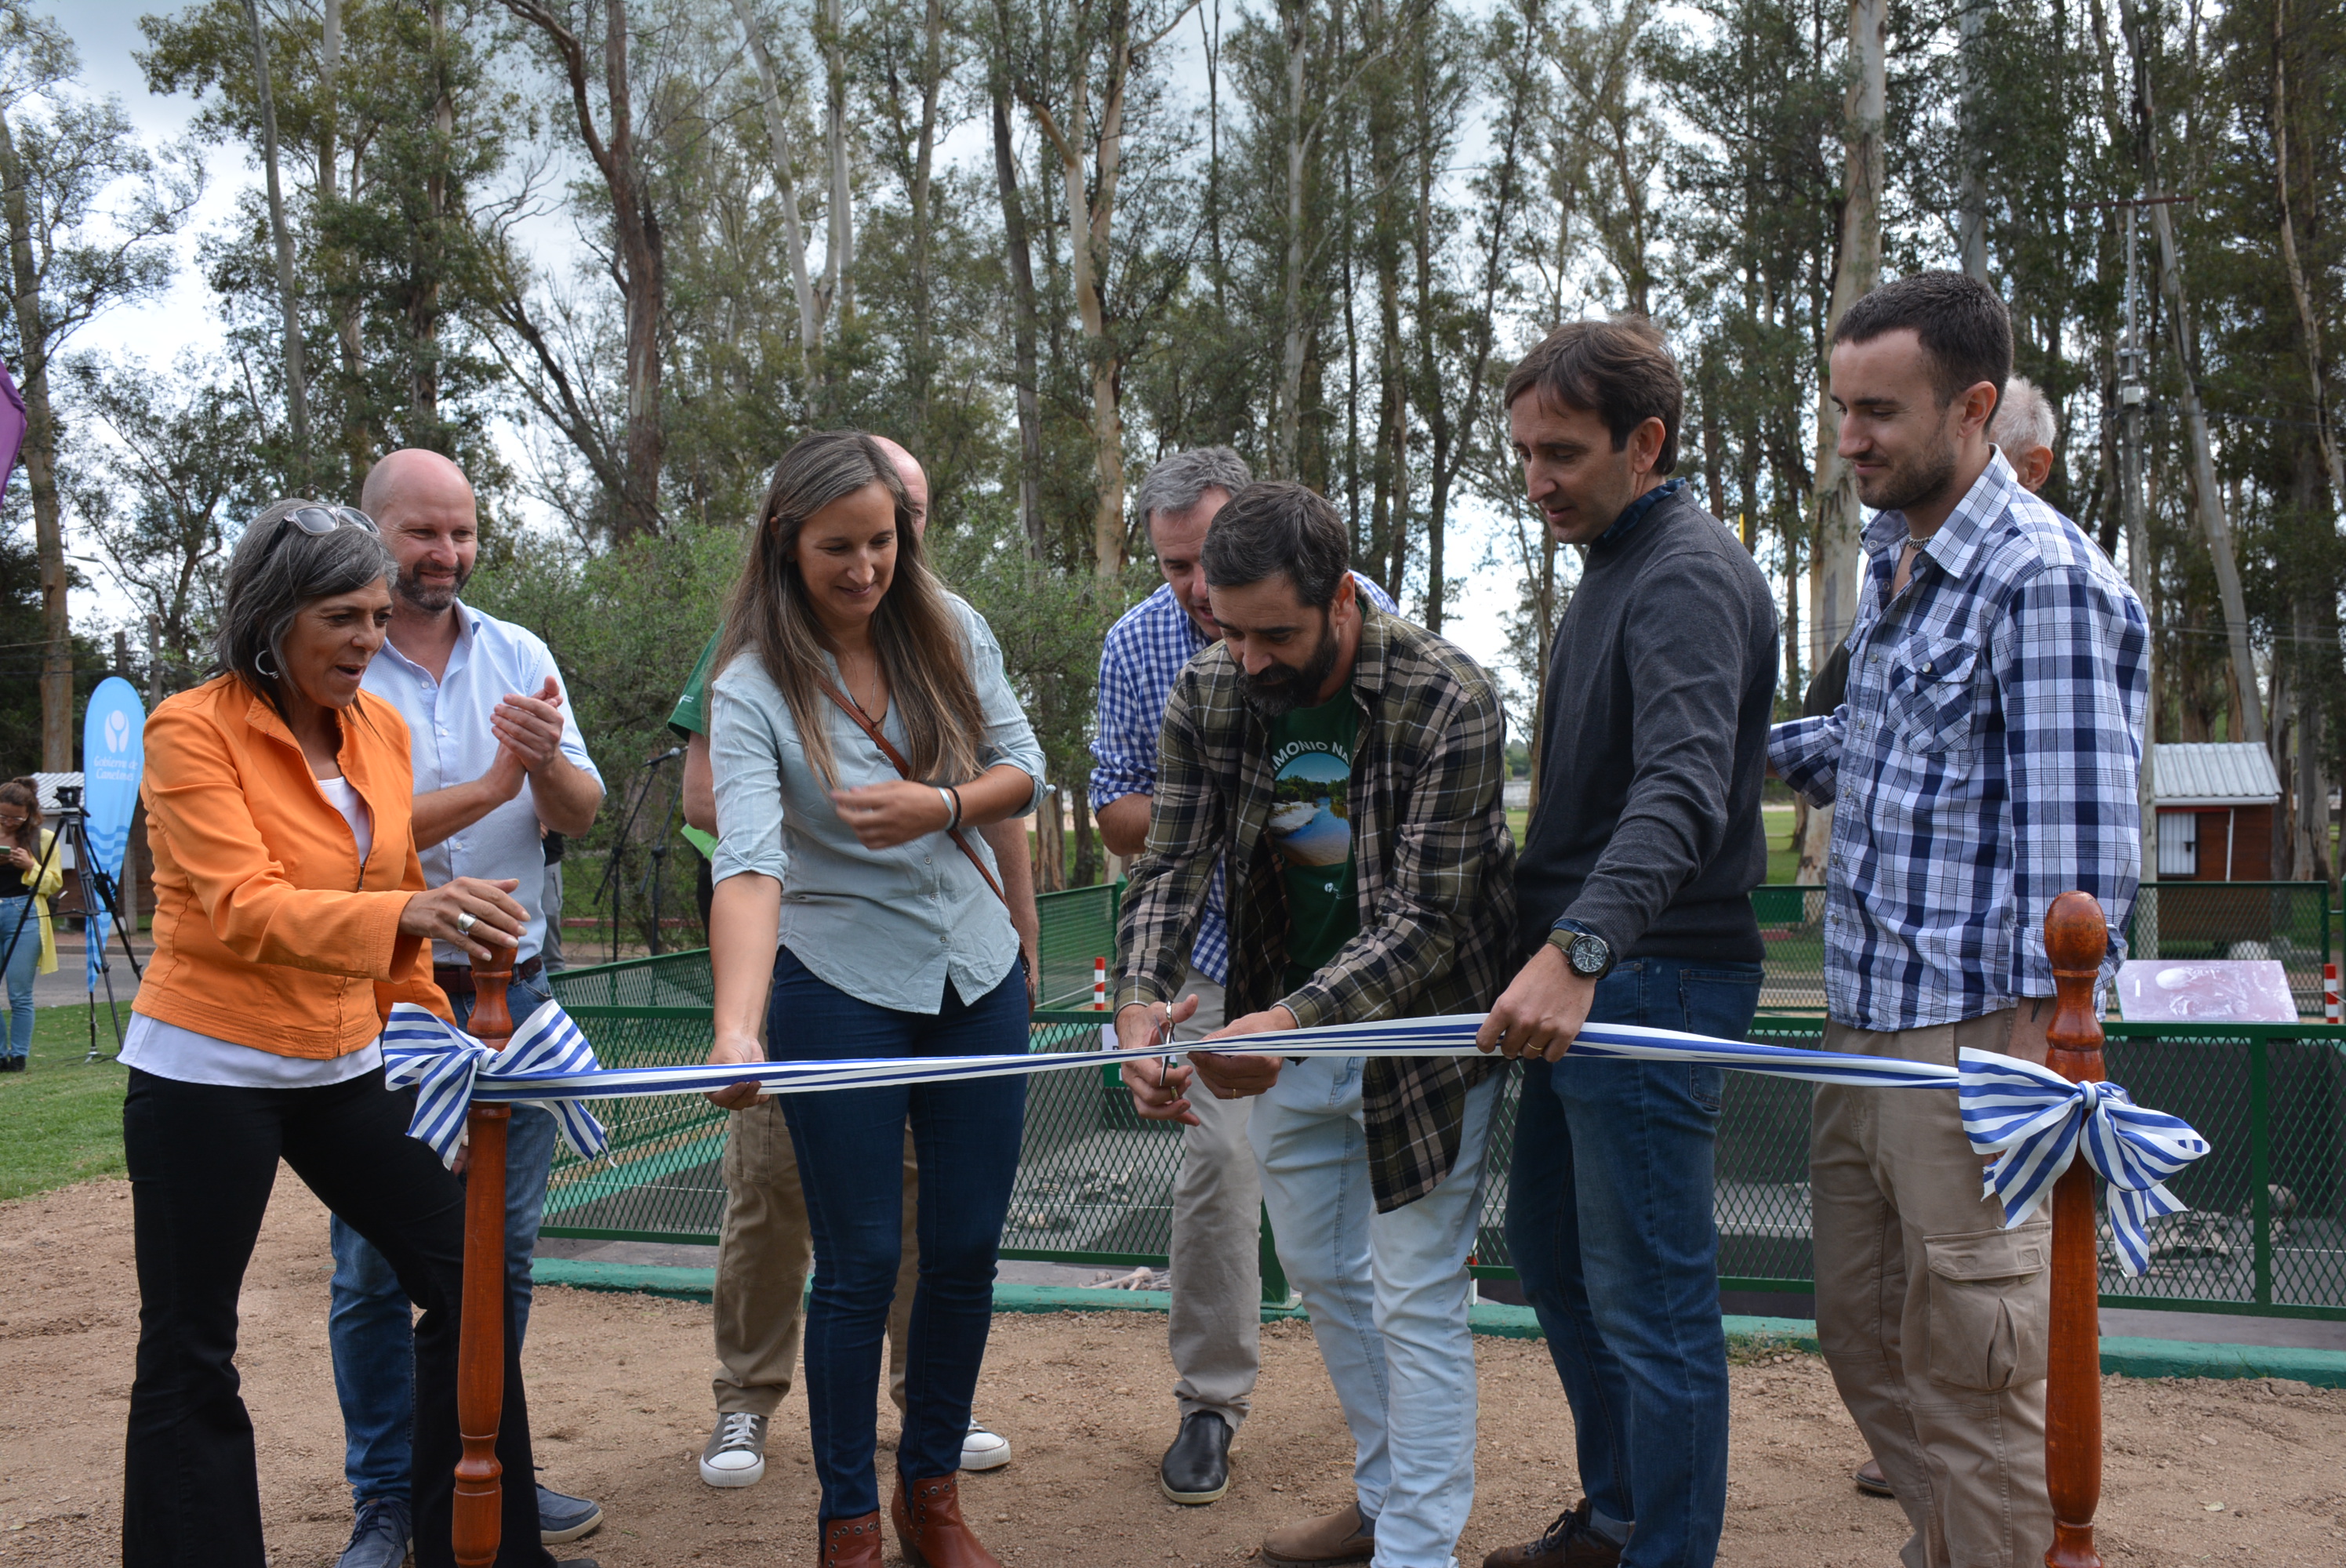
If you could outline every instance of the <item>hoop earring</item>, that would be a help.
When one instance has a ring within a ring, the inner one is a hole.
[[[269,657],[270,649],[265,647],[255,655],[254,663],[256,669],[265,677],[272,680],[282,679],[281,672],[273,666]]]

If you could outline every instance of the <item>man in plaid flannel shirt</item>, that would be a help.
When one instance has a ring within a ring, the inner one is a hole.
[[[1123,903],[1117,1035],[1142,1047],[1192,1013],[1195,997],[1176,1000],[1216,863],[1229,867],[1228,1022],[1209,1041],[1274,1030],[1481,1010],[1501,983],[1513,923],[1513,847],[1502,804],[1504,717],[1493,679],[1451,643],[1362,603],[1348,573],[1349,535],[1331,505],[1300,485],[1250,485],[1214,519],[1202,555],[1219,641],[1184,667],[1167,708],[1148,838]],[[1272,1532],[1262,1555],[1275,1568],[1373,1561],[1382,1568],[1447,1568],[1472,1503],[1475,1407],[1468,1271],[1499,1063],[1454,1059],[1306,1059],[1193,1053],[1197,1078],[1214,1095],[1260,1096],[1248,1125],[1282,1265],[1301,1293],[1356,1442],[1354,1505]],[[1142,1115],[1188,1120],[1191,1069],[1140,1062],[1124,1069]]]
[[[1228,1448],[1248,1413],[1260,1367],[1260,1190],[1247,1129],[1250,1099],[1219,1100],[1208,1096],[1191,1107],[1198,1120],[1183,1130],[1181,1159],[1170,1200],[1171,1299],[1167,1329],[1180,1425],[1158,1470],[1161,1492],[1172,1502],[1195,1506],[1217,1502],[1228,1490]],[[1119,619],[1105,639],[1098,677],[1098,712],[1088,793],[1102,840],[1117,855],[1136,856],[1146,847],[1165,710],[1182,667],[1221,636],[1210,615],[1199,556],[1211,518],[1252,479],[1244,460],[1225,445],[1167,454],[1151,466],[1134,498],[1166,584]],[[1222,1025],[1229,946],[1221,868],[1215,867],[1180,995],[1197,994],[1199,1006],[1176,1031],[1182,1040],[1197,1040]],[[1394,607],[1381,588],[1355,572],[1353,588],[1383,611]]]
[[[1980,282],[1936,271],[1890,283],[1857,302],[1835,328],[1830,392],[1842,416],[1838,449],[1876,516],[1863,535],[1869,567],[1856,608],[1846,698],[1833,713],[1777,726],[1769,742],[1771,766],[1814,805],[1834,806],[1824,921],[1829,1049],[1953,1064],[1966,1046],[2045,1061],[2054,985],[2042,928],[2049,902],[2066,889],[2086,890],[2122,928],[2139,875],[2138,779],[2147,692],[2147,620],[2122,577],[2077,526],[2028,494],[1986,432],[2012,364],[2005,307]],[[1811,1185],[1819,1339],[1841,1395],[1913,1529],[1901,1556],[1907,1568],[2024,1568],[2039,1561],[2054,1537],[2045,1465],[2049,1219],[2007,1230],[1962,1129],[1953,1096],[1821,1086],[1812,1105]],[[2105,979],[2123,955],[2114,940]]]

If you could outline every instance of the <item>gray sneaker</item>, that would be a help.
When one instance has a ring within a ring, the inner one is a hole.
[[[542,1543],[548,1545],[570,1543],[592,1532],[603,1522],[603,1512],[597,1503],[588,1499],[564,1494],[539,1483],[536,1487]]]
[[[359,1505],[353,1531],[349,1543],[337,1561],[334,1568],[399,1568],[407,1559],[412,1535],[410,1506],[405,1499],[380,1498],[364,1501]]]
[[[699,1473],[705,1483],[717,1488],[740,1488],[756,1484],[763,1477],[767,1418],[751,1413],[736,1412],[722,1415],[699,1461]]]

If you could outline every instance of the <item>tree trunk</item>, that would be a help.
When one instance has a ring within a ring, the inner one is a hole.
[[[1086,149],[1078,141],[1091,124],[1090,52],[1080,36],[1070,49],[1070,91],[1064,127],[1037,93],[1025,93],[1028,107],[1058,157],[1069,235],[1070,281],[1089,359],[1095,494],[1092,545],[1096,575],[1105,583],[1118,580],[1125,565],[1124,478],[1121,448],[1120,383],[1122,360],[1108,329],[1105,273],[1110,251],[1121,159],[1125,99],[1133,47],[1128,7],[1117,0],[1110,7],[1103,46],[1109,58],[1096,137],[1090,146],[1091,191],[1086,191]]]
[[[2272,130],[2275,151],[2280,249],[2302,337],[2304,356],[2312,396],[2313,422],[2334,514],[2346,515],[2346,471],[2327,410],[2320,321],[2312,305],[2296,242],[2290,178],[2290,128],[2287,104],[2285,31],[2286,0],[2274,0],[2273,46]]]
[[[305,371],[291,236],[286,218],[280,175],[278,140],[266,40],[256,0],[244,0],[252,51],[260,123],[266,188],[273,239],[281,314],[288,418],[294,451],[293,489],[305,493],[311,483]]]
[[[2170,341],[2178,359],[2179,396],[2190,460],[2194,509],[2213,560],[2233,673],[2243,695],[2238,738],[2264,744],[2267,727],[2257,695],[2258,682],[2236,553],[2218,483],[2208,421],[2197,390],[2187,298],[2168,206],[2160,203],[2148,208],[2160,254],[2160,286],[2167,299]]]
[[[1886,0],[1851,0],[1848,45],[1853,75],[1844,100],[1845,186],[1824,354],[1820,365],[1813,495],[1815,517],[1810,568],[1810,669],[1821,669],[1851,631],[1865,568],[1861,545],[1862,516],[1853,478],[1836,453],[1840,421],[1829,398],[1831,331],[1854,303],[1879,283],[1882,249],[1880,203],[1884,179],[1883,127],[1886,112]],[[1829,807],[1810,810],[1804,821],[1796,879],[1804,884],[1822,881],[1832,814]]]
[[[601,56],[607,137],[597,127],[591,100],[586,45],[543,0],[500,0],[506,9],[546,35],[563,66],[579,135],[610,196],[616,253],[612,270],[622,295],[626,344],[625,459],[618,472],[613,531],[618,541],[659,531],[658,490],[664,451],[659,331],[665,297],[664,238],[636,158],[626,0],[606,0],[606,29]],[[527,333],[526,321],[507,322]]]
[[[997,180],[1012,286],[1012,321],[1015,395],[1019,437],[1019,515],[1029,559],[1041,560],[1046,544],[1039,494],[1042,469],[1037,359],[1036,301],[1031,251],[1010,119],[1006,63],[997,58],[992,94],[993,131]],[[1007,0],[997,0],[996,14],[1005,36],[999,48],[1007,51]]]
[[[826,65],[825,143],[829,182],[828,239],[822,297],[825,311],[833,311],[843,328],[853,315],[853,267],[852,197],[846,119],[847,72],[843,38],[844,25],[842,0],[821,0],[821,40]]]
[[[911,369],[913,429],[924,437],[927,431],[934,359],[932,327],[933,168],[942,74],[942,43],[944,26],[942,0],[927,0],[924,22],[922,110],[911,199],[913,225],[913,344]]]
[[[1473,356],[1463,369],[1464,388],[1454,425],[1450,420],[1439,381],[1433,327],[1431,209],[1434,153],[1430,134],[1422,137],[1418,227],[1421,342],[1427,384],[1423,401],[1433,436],[1427,515],[1428,577],[1425,626],[1439,632],[1446,616],[1444,551],[1448,502],[1458,475],[1472,459],[1495,336],[1519,188],[1521,147],[1529,135],[1536,89],[1533,63],[1536,31],[1527,21],[1520,34],[1520,54],[1507,73],[1506,117],[1494,158],[1495,178],[1486,170],[1491,204],[1486,213],[1480,307],[1474,314]]]
[[[796,180],[796,159],[778,74],[763,29],[748,0],[730,0],[756,65],[761,89],[761,105],[767,128],[800,324],[802,373],[811,382],[821,350],[822,320],[807,262],[807,247]]]
[[[1991,0],[1959,0],[1960,154],[1958,243],[1961,270],[1982,284],[1988,281],[1985,234],[1986,193],[1982,164],[1987,135],[1982,103],[1984,87],[1984,23]]]
[[[1311,139],[1304,100],[1309,49],[1309,12],[1307,0],[1286,0],[1283,9],[1286,99],[1283,127],[1285,175],[1280,317],[1282,327],[1280,377],[1277,391],[1272,448],[1273,477],[1292,480],[1296,474],[1307,330],[1302,300],[1306,252],[1304,189]]]
[[[410,300],[411,412],[416,443],[438,445],[439,339],[443,315],[441,278],[444,270],[450,192],[447,168],[453,153],[454,107],[448,83],[449,65],[444,11],[439,0],[432,0],[426,6],[432,43],[431,66],[438,85],[434,114],[436,135],[432,162],[425,178],[426,233],[420,238],[425,272],[416,282]]]
[[[659,328],[664,304],[664,248],[658,220],[636,162],[628,51],[628,21],[625,0],[606,0],[605,88],[611,129],[607,180],[612,191],[622,274],[626,321],[627,494],[619,531],[621,537],[659,532],[658,494],[664,453]]]
[[[23,380],[21,388],[27,421],[22,453],[35,513],[36,549],[43,612],[41,770],[66,773],[75,768],[73,654],[68,596],[69,574],[62,539],[62,519],[55,470],[56,429],[48,381],[48,330],[36,267],[28,189],[5,114],[0,111],[0,199],[4,197]]]

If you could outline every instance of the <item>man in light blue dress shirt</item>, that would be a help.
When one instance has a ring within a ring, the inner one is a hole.
[[[414,778],[413,831],[430,886],[464,875],[501,881],[530,913],[507,996],[516,1025],[547,1002],[539,952],[546,938],[541,828],[576,836],[591,826],[605,791],[576,727],[566,721],[561,678],[547,647],[531,632],[465,606],[456,596],[474,568],[478,541],[474,496],[460,468],[439,453],[410,448],[390,453],[369,473],[362,501],[400,564],[389,641],[365,670],[364,689],[394,706],[409,726]],[[407,1552],[413,1390],[411,1307],[389,1265],[372,1247],[336,1219],[330,1339],[346,1436],[346,1470],[359,1516],[338,1568],[397,1568]],[[525,1334],[531,1295],[531,1265],[557,1134],[553,1117],[538,1107],[515,1106],[508,1135],[506,1259],[512,1333]],[[542,1535],[548,1543],[576,1540],[600,1524],[598,1505],[538,1486]],[[434,952],[435,979],[449,994],[460,1026],[470,1020],[471,971],[463,952],[444,946]]]

